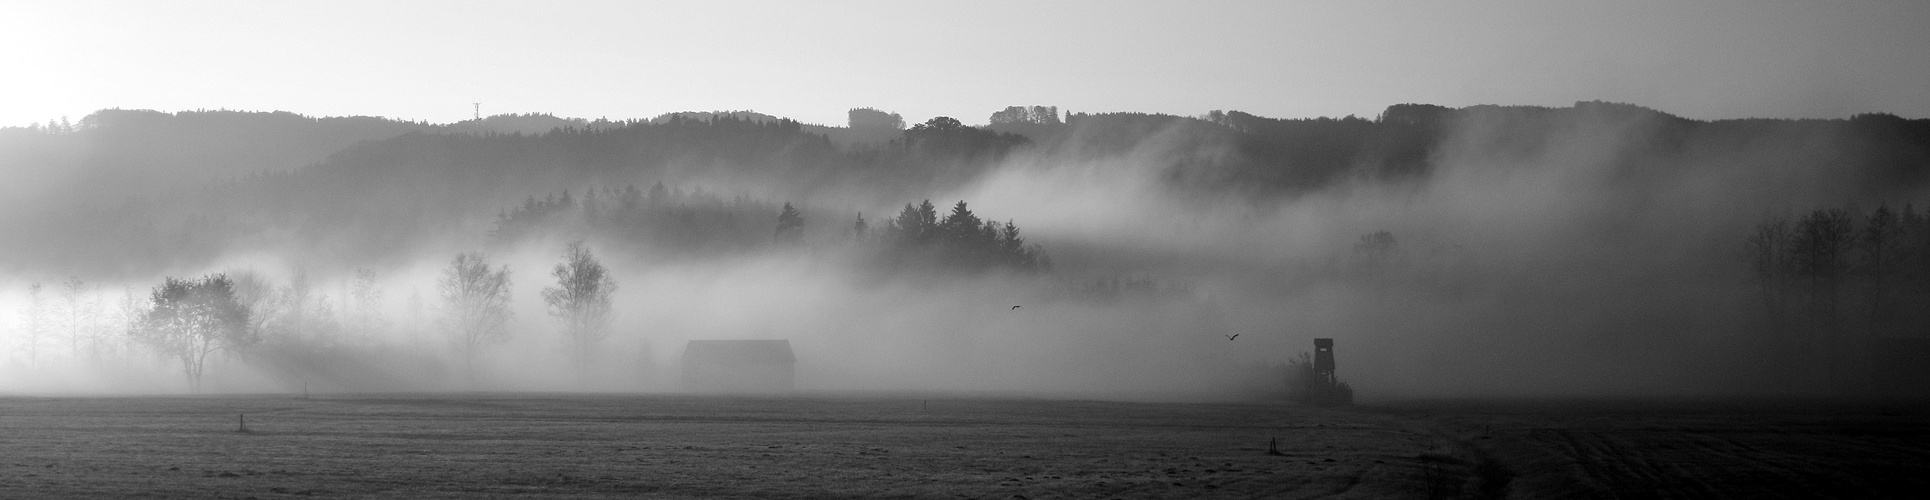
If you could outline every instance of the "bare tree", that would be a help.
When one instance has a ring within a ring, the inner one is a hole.
[[[485,258],[481,253],[470,252],[457,255],[437,282],[442,300],[444,327],[451,337],[464,359],[466,372],[471,384],[475,383],[474,357],[483,346],[507,339],[508,335],[506,325],[513,312],[509,308],[511,280],[507,265],[493,272]]]
[[[30,367],[38,367],[40,345],[47,326],[47,309],[45,300],[42,295],[43,286],[36,282],[28,285],[28,301],[23,310],[24,322],[25,344],[23,348],[26,353]]]
[[[569,243],[564,256],[565,262],[556,266],[552,273],[557,279],[557,286],[545,288],[541,293],[548,306],[548,312],[560,322],[570,356],[578,367],[579,384],[587,382],[589,367],[598,344],[609,335],[609,325],[613,311],[611,296],[619,285],[604,267],[581,241]]]
[[[350,320],[350,327],[360,336],[367,337],[383,329],[386,322],[379,309],[383,294],[383,290],[377,281],[377,276],[374,270],[367,268],[357,268],[354,273],[350,295],[352,302]]]
[[[1853,341],[1844,327],[1844,316],[1839,306],[1842,287],[1850,273],[1855,242],[1854,217],[1845,209],[1828,209],[1815,211],[1795,222],[1791,247],[1795,272],[1804,283],[1809,298],[1806,331],[1800,343],[1804,350],[1821,354],[1821,381],[1826,387],[1845,382],[1852,362],[1851,345],[1845,341]]]
[[[249,334],[247,328],[249,311],[235,299],[233,282],[224,275],[216,274],[193,280],[167,278],[163,284],[155,288],[151,296],[152,308],[145,313],[136,334],[146,344],[179,361],[193,393],[200,393],[202,378],[209,355],[219,351],[239,352],[256,343],[260,338]]]
[[[278,331],[297,339],[306,338],[310,330],[309,304],[312,293],[306,270],[298,269],[290,279],[288,284],[280,288],[276,295],[276,309],[281,311]]]
[[[285,341],[322,345],[334,342],[339,324],[327,294],[316,294],[305,270],[297,270],[287,285],[280,288],[273,296],[275,315],[272,323],[265,323],[263,327],[274,331]]]
[[[1745,240],[1744,255],[1757,282],[1765,319],[1773,331],[1786,331],[1787,306],[1791,275],[1793,271],[1793,235],[1790,219],[1785,216],[1774,216],[1756,226]]]
[[[124,294],[122,299],[117,301],[114,313],[115,319],[122,329],[120,344],[123,352],[132,352],[135,344],[140,341],[140,326],[148,311],[151,304],[143,300],[137,295],[134,286],[124,287]]]
[[[1796,222],[1792,242],[1795,270],[1807,283],[1812,310],[1821,324],[1821,333],[1834,336],[1837,325],[1839,291],[1849,266],[1852,246],[1855,242],[1853,230],[1853,219],[1846,210],[1831,209],[1815,211]]]
[[[1885,205],[1881,205],[1868,216],[1858,237],[1857,246],[1859,251],[1857,268],[1867,280],[1867,289],[1869,324],[1872,333],[1881,332],[1887,325],[1890,296],[1889,278],[1896,273],[1903,250],[1904,229],[1895,213]]]
[[[95,336],[95,318],[98,314],[99,304],[95,301],[89,300],[88,293],[91,289],[84,281],[77,277],[70,277],[61,285],[58,318],[60,332],[69,345],[71,358],[79,359],[84,344],[92,344]]]
[[[244,327],[250,336],[262,337],[268,324],[276,319],[280,309],[277,305],[280,294],[267,280],[250,269],[229,273],[229,278],[232,283],[235,300],[251,312]]]

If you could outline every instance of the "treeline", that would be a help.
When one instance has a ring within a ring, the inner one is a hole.
[[[876,228],[859,213],[849,227],[812,221],[803,208],[738,195],[729,199],[698,188],[689,192],[656,184],[646,191],[632,186],[592,188],[579,197],[565,190],[561,196],[527,197],[521,206],[501,211],[487,237],[491,247],[508,247],[532,241],[592,238],[634,251],[662,254],[702,255],[763,250],[805,244],[807,232],[820,244],[855,243],[876,253],[876,267],[895,269],[921,267],[966,270],[1006,269],[1023,272],[1049,271],[1052,263],[1040,245],[1028,243],[1014,220],[1001,222],[981,218],[961,199],[942,219],[930,201],[906,205],[898,215]]]
[[[1044,271],[1051,269],[1051,261],[1039,245],[1027,243],[1017,225],[1011,220],[1001,223],[994,220],[982,219],[970,209],[965,201],[958,201],[943,219],[938,218],[934,204],[927,200],[917,204],[908,204],[873,235],[867,234],[867,223],[860,216],[854,224],[858,237],[881,243],[887,257],[882,261],[897,266],[916,264],[943,266],[947,268],[973,270],[999,268],[1028,272]]]
[[[31,205],[38,210],[0,221],[0,227],[19,237],[0,240],[0,253],[16,264],[41,269],[91,270],[109,264],[136,273],[212,257],[237,242],[264,235],[301,239],[308,257],[369,261],[405,254],[421,242],[441,240],[472,220],[485,224],[511,196],[616,180],[688,179],[695,182],[756,184],[800,194],[829,189],[887,204],[938,185],[954,185],[968,181],[1023,143],[1023,138],[993,134],[947,121],[898,133],[899,138],[877,147],[844,149],[792,120],[765,121],[721,115],[702,121],[673,114],[659,122],[593,122],[582,128],[567,127],[540,135],[411,133],[359,144],[331,155],[325,161],[295,170],[258,172],[119,203],[73,207],[50,202]],[[698,231],[705,242],[720,237],[703,218],[721,214],[709,208],[661,215],[691,220],[694,225],[654,224],[657,229]],[[99,228],[88,232],[69,231],[75,227]]]
[[[23,364],[31,368],[58,362],[116,362],[151,353],[180,364],[195,388],[208,359],[217,353],[285,358],[346,345],[363,345],[390,332],[392,326],[383,311],[383,292],[372,270],[356,269],[346,296],[332,299],[299,270],[286,282],[278,285],[251,271],[213,274],[196,278],[169,277],[145,294],[131,287],[113,294],[77,277],[69,277],[51,294],[40,282],[27,285],[28,299],[17,314],[21,321],[9,346]],[[419,322],[410,322],[403,328],[420,328]]]
[[[412,211],[419,206],[437,207],[436,219],[458,214],[497,211],[503,193],[544,192],[563,186],[643,181],[657,183],[714,181],[772,186],[782,197],[799,197],[825,189],[904,199],[892,193],[931,191],[931,187],[967,181],[1024,143],[1022,138],[986,133],[943,117],[902,132],[901,137],[884,147],[845,149],[791,120],[760,121],[720,113],[701,121],[678,113],[659,122],[635,121],[588,128],[567,128],[543,135],[496,134],[466,135],[411,134],[354,148],[301,171],[239,180],[222,190],[231,192],[209,210],[236,211],[263,206],[273,213],[315,214],[338,220],[358,220],[363,211]]]
[[[606,241],[617,242],[631,248],[685,255],[712,255],[722,252],[737,252],[769,248],[780,207],[772,203],[739,195],[727,199],[716,193],[698,189],[687,192],[680,188],[667,188],[659,182],[646,191],[630,185],[619,188],[605,187],[586,190],[580,198],[565,190],[561,196],[547,195],[541,199],[530,196],[522,205],[500,213],[488,235],[489,244],[495,247],[505,247],[545,237],[564,238],[594,237]]]
[[[1458,109],[1426,104],[1395,104],[1375,117],[1268,118],[1234,110],[1212,111],[1197,117],[1125,112],[1107,113],[1066,112],[1060,121],[1057,109],[1045,106],[1013,107],[992,114],[989,130],[1026,135],[1043,153],[1078,158],[1121,158],[1159,163],[1163,181],[1177,188],[1214,195],[1236,193],[1262,200],[1305,193],[1345,181],[1401,182],[1425,177],[1438,170],[1444,153],[1491,162],[1523,161],[1536,163],[1571,152],[1585,138],[1617,175],[1633,180],[1665,178],[1671,173],[1724,164],[1737,156],[1784,158],[1796,170],[1831,164],[1836,178],[1852,186],[1857,195],[1879,198],[1930,183],[1930,120],[1909,120],[1886,114],[1864,114],[1845,119],[1785,119],[1693,120],[1630,104],[1586,101],[1567,107],[1477,105]],[[1765,165],[1764,176],[1784,167]]]
[[[541,115],[505,115],[444,125],[361,117],[316,119],[290,113],[103,111],[72,124],[0,129],[0,164],[17,168],[13,217],[0,220],[0,229],[17,236],[0,241],[0,254],[25,267],[79,270],[114,264],[136,272],[183,264],[264,233],[327,243],[315,253],[365,259],[404,254],[417,242],[445,237],[436,230],[486,218],[526,193],[556,191],[559,187],[625,183],[748,184],[776,190],[771,196],[786,199],[841,198],[869,205],[893,204],[966,185],[1015,154],[1027,152],[1052,160],[1153,164],[1158,181],[1189,195],[1277,200],[1347,181],[1398,182],[1428,177],[1442,157],[1473,154],[1479,161],[1532,163],[1573,150],[1573,136],[1604,142],[1591,150],[1617,183],[1666,182],[1699,168],[1767,158],[1758,187],[1810,184],[1827,167],[1832,199],[1899,199],[1930,182],[1930,121],[1875,114],[1843,120],[1689,120],[1638,106],[1584,101],[1572,107],[1394,105],[1376,117],[1276,119],[1235,111],[1217,111],[1194,117],[1152,114],[1067,112],[1050,106],[1015,106],[992,113],[982,128],[943,116],[910,125],[896,114],[868,108],[851,109],[848,127],[824,127],[748,112],[667,114],[650,120],[589,121]],[[70,176],[25,175],[54,170],[76,172]]]
[[[1930,214],[1906,205],[1899,210],[1880,204],[1874,210],[1857,207],[1818,209],[1802,215],[1773,216],[1755,225],[1744,241],[1744,259],[1757,287],[1761,325],[1790,367],[1792,383],[1825,384],[1830,387],[1867,387],[1871,374],[1872,350],[1878,339],[1921,335],[1930,329]]]
[[[278,285],[249,270],[187,278],[169,276],[142,297],[130,287],[119,301],[107,302],[99,291],[74,277],[62,284],[58,297],[49,301],[39,283],[30,284],[22,314],[24,325],[11,347],[31,370],[62,360],[84,363],[123,363],[149,354],[182,371],[191,392],[201,393],[210,362],[222,360],[248,365],[290,384],[317,382],[318,388],[341,389],[346,378],[386,384],[429,375],[421,373],[385,377],[377,370],[440,365],[437,345],[446,345],[464,361],[464,374],[472,387],[476,384],[475,360],[480,352],[515,335],[508,326],[515,280],[508,266],[494,266],[480,251],[456,254],[435,281],[433,298],[410,294],[402,321],[391,321],[377,273],[364,267],[356,270],[341,309],[309,282],[307,274],[298,270],[288,282]],[[587,384],[600,344],[610,336],[618,281],[583,242],[568,243],[560,261],[549,273],[553,281],[539,292],[564,350],[577,370],[578,384]]]

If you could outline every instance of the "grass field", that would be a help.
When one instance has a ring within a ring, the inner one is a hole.
[[[289,498],[327,496],[382,497],[579,497],[1278,498],[1338,496],[1363,498],[1602,497],[1884,497],[1930,492],[1930,422],[1920,412],[1868,406],[1560,403],[1435,403],[1320,410],[1268,404],[1164,404],[1050,400],[827,396],[786,398],[663,396],[487,395],[290,397],[283,396],[0,398],[0,498],[95,497]],[[1273,437],[1283,455],[1266,454]]]

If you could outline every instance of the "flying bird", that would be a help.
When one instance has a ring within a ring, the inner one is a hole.
[[[1234,334],[1230,336],[1227,336],[1228,340],[1231,341],[1233,340],[1241,334]]]
[[[1014,310],[1018,309],[1022,306],[1016,305],[1014,305],[1009,309]]]

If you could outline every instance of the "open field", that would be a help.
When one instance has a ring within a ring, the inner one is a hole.
[[[387,395],[296,398],[281,396],[0,398],[0,497],[182,497],[213,498],[554,496],[559,497],[903,497],[964,498],[1411,497],[1722,497],[1904,496],[1930,491],[1930,424],[1919,408],[1771,404],[1435,403],[1342,409],[1309,409],[1266,404],[1168,404],[1009,399],[917,399],[909,397],[738,397],[519,395]],[[1277,438],[1282,457],[1267,455],[1268,439]],[[244,413],[249,432],[236,431]]]

